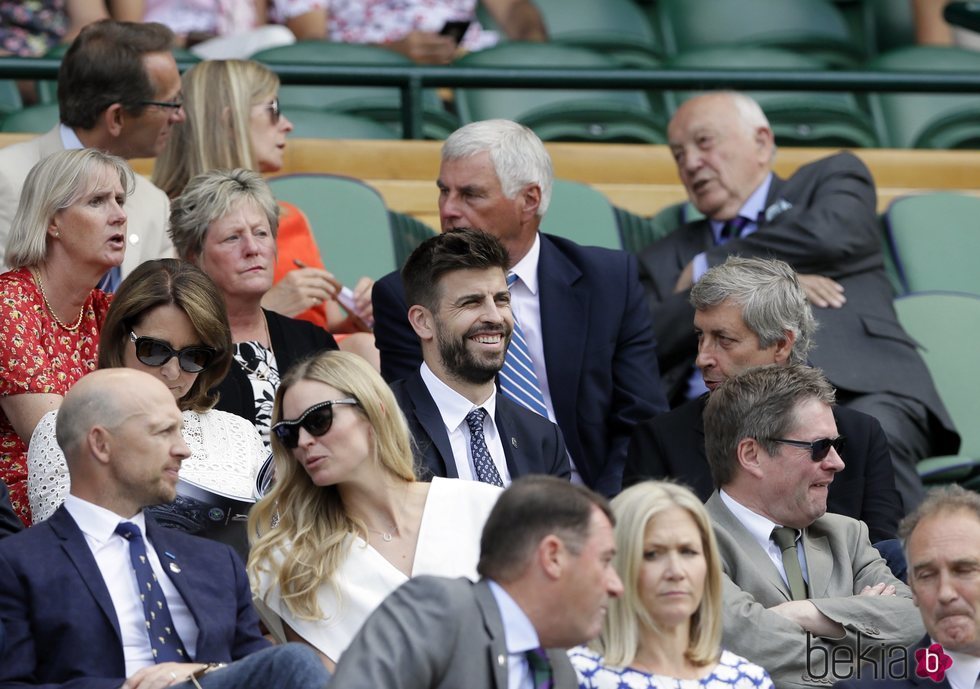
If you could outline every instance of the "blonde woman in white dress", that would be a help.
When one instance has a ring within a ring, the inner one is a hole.
[[[271,632],[282,640],[301,641],[315,647],[331,670],[367,617],[388,594],[411,577],[424,574],[475,579],[482,527],[502,489],[484,483],[444,478],[425,483],[415,481],[409,429],[394,396],[379,374],[363,359],[348,352],[329,351],[295,365],[280,383],[274,404],[272,434],[276,484],[251,512],[248,531],[252,542],[248,569],[257,605]]]

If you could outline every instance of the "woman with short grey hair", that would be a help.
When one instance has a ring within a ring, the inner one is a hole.
[[[180,258],[192,262],[210,276],[225,299],[234,347],[234,360],[228,375],[215,387],[220,395],[216,408],[242,416],[254,423],[268,446],[273,399],[281,377],[294,361],[324,349],[337,349],[337,344],[328,332],[307,322],[287,317],[261,308],[262,297],[271,288],[276,257],[276,237],[278,230],[278,207],[266,183],[257,172],[240,168],[233,170],[215,170],[193,177],[171,207],[170,236]]]

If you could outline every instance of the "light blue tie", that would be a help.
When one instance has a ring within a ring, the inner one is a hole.
[[[511,342],[507,351],[502,369],[499,374],[501,391],[508,398],[526,408],[548,419],[547,409],[544,399],[523,332],[515,315]],[[509,290],[519,277],[515,274],[509,274],[507,280]]]

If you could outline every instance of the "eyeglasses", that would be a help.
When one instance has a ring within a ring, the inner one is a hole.
[[[823,438],[810,442],[786,439],[771,438],[770,441],[807,449],[810,451],[811,461],[818,462],[824,460],[827,456],[832,446],[838,454],[842,453],[846,445],[845,436],[839,436],[835,438]]]
[[[177,358],[179,366],[183,371],[190,373],[198,373],[204,371],[212,362],[217,353],[215,349],[207,346],[194,346],[176,350],[167,342],[153,338],[137,336],[134,332],[130,332],[130,339],[135,345],[136,358],[145,365],[155,367],[163,366],[173,358]]]
[[[334,405],[359,405],[358,401],[354,397],[336,400],[326,401],[312,405],[296,420],[283,420],[273,425],[271,430],[287,449],[295,449],[299,442],[299,428],[304,428],[310,435],[318,437],[327,433],[332,426]]]
[[[152,100],[140,101],[140,105],[151,106],[155,106],[165,108],[170,108],[174,110],[178,110],[184,107],[184,102],[182,97],[178,96],[174,101],[154,101]]]
[[[278,96],[272,100],[272,102],[265,105],[265,109],[269,111],[272,125],[276,125],[280,122],[281,112]]]

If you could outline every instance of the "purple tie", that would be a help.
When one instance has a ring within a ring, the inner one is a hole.
[[[748,218],[741,216],[736,216],[725,223],[721,229],[719,243],[723,244],[732,239],[736,239],[740,237],[743,230],[751,222]]]

